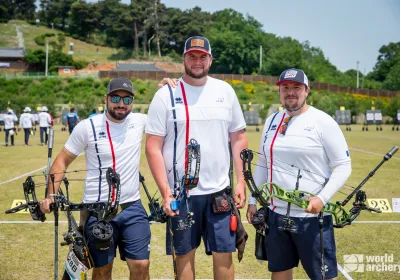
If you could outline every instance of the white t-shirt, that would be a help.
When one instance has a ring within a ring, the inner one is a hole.
[[[46,112],[41,112],[38,114],[39,120],[39,126],[42,127],[49,127],[51,122],[51,118],[49,114]]]
[[[22,113],[20,117],[20,122],[19,122],[21,127],[24,128],[32,128],[34,121],[32,114],[28,113]]]
[[[9,129],[14,128],[14,122],[19,120],[18,119],[16,116],[17,115],[12,114],[8,114],[4,116],[4,127],[5,129]]]
[[[146,126],[146,133],[165,137],[162,151],[170,187],[174,187],[174,174],[173,170],[174,152],[176,157],[176,169],[180,180],[184,174],[184,168],[187,126],[188,124],[188,140],[195,139],[200,146],[200,152],[201,156],[199,180],[197,187],[190,191],[190,195],[210,194],[226,188],[229,184],[229,162],[230,158],[228,146],[229,133],[241,130],[246,126],[241,108],[233,88],[226,82],[209,77],[205,86],[191,86],[180,79],[177,87],[172,89],[176,115],[177,133],[176,150],[174,151],[174,141],[175,137],[173,113],[170,92],[167,85],[160,89],[155,95],[150,105],[148,113],[148,122]],[[187,103],[189,122],[186,116],[185,99]],[[182,93],[181,82],[185,91],[185,97]],[[192,173],[195,168],[194,160],[192,166]]]
[[[120,175],[121,190],[120,203],[132,202],[140,199],[139,186],[139,168],[142,138],[146,122],[146,115],[137,113],[130,113],[123,123],[115,123],[109,120],[104,113],[82,121],[75,127],[65,146],[67,150],[76,155],[85,150],[87,175],[86,176],[83,203],[99,202],[104,202],[108,201],[109,187],[106,180],[106,169],[99,169],[111,167]],[[101,177],[101,181],[99,183],[99,177]]]
[[[311,106],[306,112],[292,118],[289,122],[285,135],[280,133],[279,129],[287,115],[286,110],[277,113],[272,123],[273,114],[267,120],[261,138],[258,160],[254,175],[255,184],[259,186],[267,182],[272,182],[287,190],[295,190],[299,168],[311,171],[300,170],[299,190],[310,192],[317,195],[325,205],[339,189],[340,189],[351,174],[351,161],[347,144],[338,124],[327,114]],[[286,202],[273,198],[270,202],[270,208],[280,214],[286,215],[288,206]],[[299,207],[291,205],[290,216],[304,217],[316,215],[306,213]],[[249,204],[255,204],[255,197],[250,197]],[[323,188],[326,178],[330,179]]]

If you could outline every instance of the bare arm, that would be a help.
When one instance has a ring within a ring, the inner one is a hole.
[[[248,147],[248,142],[247,137],[243,129],[238,131],[230,133],[230,140],[232,148],[232,153],[236,174],[237,180],[237,184],[235,190],[235,195],[236,205],[239,209],[244,207],[246,202],[246,186],[243,173],[242,166],[242,161],[240,157],[240,152]]]
[[[51,179],[49,179],[48,197],[40,202],[40,208],[42,212],[46,213],[50,213],[50,205],[54,200],[53,194],[59,193],[58,192],[61,181],[64,177],[63,173],[73,161],[77,156],[77,155],[71,153],[67,149],[63,148],[63,149],[57,156],[51,167],[49,174],[54,174],[54,185]]]
[[[170,202],[174,200],[174,198],[171,192],[170,187],[168,182],[167,173],[165,167],[164,159],[162,154],[162,150],[164,139],[164,137],[155,135],[147,134],[146,145],[146,154],[149,166],[156,183],[163,199],[163,209],[167,215],[173,216],[176,214],[170,208]]]
[[[177,85],[178,80],[176,79],[165,78],[158,84],[158,88],[162,88],[164,85],[168,84],[172,87],[175,88]]]

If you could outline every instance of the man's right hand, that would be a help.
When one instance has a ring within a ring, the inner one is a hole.
[[[257,209],[256,205],[252,205],[250,204],[248,205],[247,214],[247,219],[249,224],[251,224],[251,219],[253,216],[257,211]]]
[[[172,194],[167,197],[163,199],[163,209],[166,215],[169,216],[174,216],[179,214],[179,210],[177,211],[172,211],[170,205],[172,201],[175,201],[174,196],[173,198]]]
[[[158,88],[162,88],[164,85],[168,84],[173,88],[175,88],[177,85],[178,80],[176,79],[165,78],[158,84]]]
[[[40,208],[41,212],[45,213],[49,213],[51,212],[50,205],[54,202],[52,198],[45,198],[44,200],[40,201]]]

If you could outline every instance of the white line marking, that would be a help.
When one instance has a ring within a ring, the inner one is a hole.
[[[0,185],[2,185],[16,180],[31,174],[37,172],[46,168],[47,168],[47,164],[46,166],[40,168],[29,172],[16,177],[0,183]],[[84,154],[85,153],[82,153],[78,155],[78,157]]]
[[[339,271],[343,274],[344,277],[349,280],[353,280],[353,278],[341,267],[339,263],[337,263],[337,267]]]
[[[42,223],[43,222],[37,221],[22,221],[18,220],[12,221],[8,221],[2,220],[4,221],[0,221],[0,224],[40,224],[47,223],[52,224],[55,222],[53,221],[46,221]],[[392,221],[353,221],[352,224],[400,224],[400,221],[396,220]],[[67,223],[67,221],[66,220],[62,220],[58,222],[61,223]],[[155,222],[151,222],[151,224],[160,224],[162,223]],[[246,221],[242,221],[243,224],[248,224],[248,222]]]
[[[31,174],[37,172],[46,168],[48,166],[44,166],[40,168],[29,172],[16,177],[0,183],[0,185],[2,185],[16,180]]]
[[[359,149],[353,148],[349,148],[349,150],[352,150],[365,153],[373,155],[382,156],[382,157],[386,155],[385,154],[381,154],[367,151]],[[393,159],[400,160],[400,158],[396,157],[392,157],[391,159]]]

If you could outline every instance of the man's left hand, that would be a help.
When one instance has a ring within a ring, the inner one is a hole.
[[[234,198],[236,207],[239,209],[244,208],[244,207],[246,203],[246,189],[245,185],[240,185],[238,184],[235,189],[235,193]]]
[[[309,200],[309,204],[306,210],[305,211],[306,213],[319,214],[322,210],[324,206],[324,205],[320,198],[316,197],[308,197],[307,199]]]

